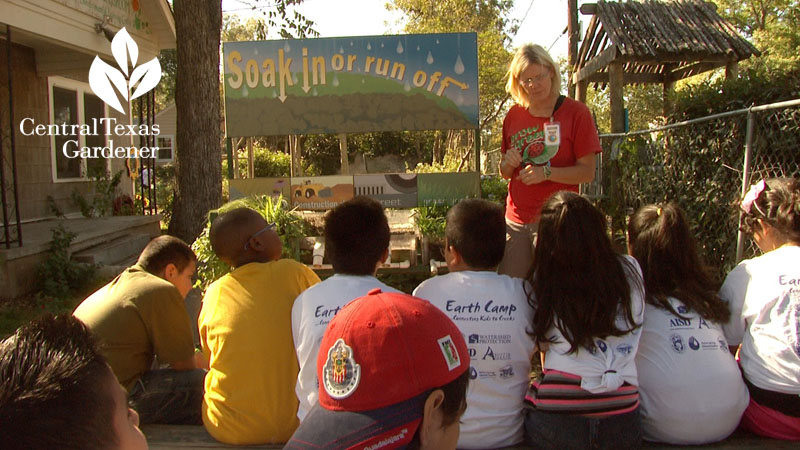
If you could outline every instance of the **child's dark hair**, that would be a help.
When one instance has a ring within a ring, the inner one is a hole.
[[[667,310],[676,316],[682,317],[672,306],[667,298],[674,296],[705,319],[720,323],[727,322],[730,316],[729,308],[717,295],[718,284],[699,257],[695,240],[691,233],[683,210],[675,202],[662,205],[648,205],[641,208],[631,217],[628,227],[628,240],[631,253],[638,261],[643,273],[646,301],[654,306]]]
[[[138,259],[137,264],[141,266],[144,270],[152,274],[157,275],[162,274],[168,264],[174,264],[178,270],[182,272],[191,261],[196,262],[196,255],[188,245],[179,238],[167,235],[163,235],[152,239],[143,250]]]
[[[0,432],[4,449],[106,449],[118,446],[118,439],[111,420],[115,406],[113,398],[105,387],[116,380],[105,360],[98,352],[96,342],[85,325],[69,314],[57,316],[47,315],[22,327],[0,345]]]
[[[787,240],[795,244],[800,244],[800,178],[771,178],[765,180],[765,185],[747,211],[743,211],[741,226],[743,231],[752,234],[759,229],[758,220],[762,220],[770,225],[776,230],[785,236]]]
[[[534,297],[529,297],[529,302],[535,310],[532,335],[538,343],[550,341],[549,330],[556,326],[570,345],[570,354],[581,348],[594,349],[594,338],[625,335],[638,327],[633,318],[631,303],[631,287],[628,282],[629,278],[633,280],[633,289],[642,289],[641,280],[634,266],[614,251],[607,233],[606,219],[588,200],[573,192],[561,191],[550,197],[541,210],[531,283]],[[626,319],[629,327],[621,329],[614,323],[620,314]]]
[[[506,232],[503,208],[498,204],[482,199],[464,199],[459,202],[448,211],[446,229],[447,245],[451,246],[459,252],[468,266],[478,269],[493,269],[498,266],[503,257],[505,245]]]
[[[466,394],[468,386],[470,369],[467,369],[458,377],[444,386],[430,390],[442,389],[444,396],[442,407],[443,414],[442,425],[444,427],[451,425],[460,419],[465,411],[467,406],[466,401]],[[408,450],[420,449],[419,428],[413,439],[406,448]]]
[[[335,272],[353,275],[373,275],[377,264],[382,258],[389,246],[390,238],[390,228],[382,205],[376,200],[362,196],[358,196],[350,200],[338,205],[327,213],[325,217],[324,233],[326,250]]]

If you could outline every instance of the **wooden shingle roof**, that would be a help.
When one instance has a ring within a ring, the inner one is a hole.
[[[682,0],[664,1],[647,0],[643,1],[612,2],[599,1],[595,4],[585,4],[580,8],[583,13],[593,14],[579,51],[574,81],[608,82],[608,65],[615,60],[625,63],[626,82],[665,82],[674,81],[761,54],[753,45],[739,35],[734,27],[717,13],[715,5],[699,0]]]

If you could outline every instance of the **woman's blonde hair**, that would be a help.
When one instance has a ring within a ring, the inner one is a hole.
[[[551,88],[551,95],[557,95],[560,93],[561,81],[561,76],[559,67],[544,48],[538,45],[532,44],[526,44],[519,48],[516,52],[509,66],[507,77],[506,90],[511,96],[517,104],[527,108],[530,104],[528,96],[522,86],[519,78],[521,73],[527,69],[529,65],[536,64],[548,68],[552,71]]]

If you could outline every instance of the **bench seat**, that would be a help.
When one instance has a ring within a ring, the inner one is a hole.
[[[141,428],[146,436],[151,450],[218,449],[281,449],[284,445],[268,445],[238,446],[223,444],[213,439],[202,426],[158,425],[146,425]],[[700,446],[675,446],[651,443],[644,443],[643,448],[649,450],[662,450],[695,449],[710,448],[720,450],[742,450],[747,449],[794,450],[798,448],[798,442],[774,440],[759,437],[752,434],[737,430],[734,434],[725,440],[717,443]],[[515,446],[503,450],[525,450],[529,447],[521,446]]]

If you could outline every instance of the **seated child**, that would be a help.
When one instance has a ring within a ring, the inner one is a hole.
[[[375,200],[361,196],[340,204],[326,214],[324,229],[325,246],[333,267],[335,274],[300,294],[294,302],[292,309],[292,329],[297,358],[300,368],[295,390],[299,401],[298,418],[302,421],[306,414],[317,401],[318,383],[316,376],[316,362],[320,343],[326,327],[335,314],[345,305],[354,299],[364,295],[374,288],[379,288],[386,292],[400,292],[379,281],[375,276],[378,268],[389,252],[390,230],[382,205]]]
[[[423,281],[414,291],[415,296],[428,300],[452,319],[467,340],[471,357],[471,383],[467,398],[467,409],[462,419],[458,448],[497,448],[515,445],[523,442],[523,415],[524,397],[529,385],[530,361],[534,348],[534,342],[526,331],[533,319],[533,311],[528,304],[523,280],[494,272],[503,257],[506,234],[503,208],[499,205],[483,199],[465,199],[448,210],[444,254],[450,273]]]
[[[210,434],[219,441],[230,444],[257,444],[286,442],[297,426],[297,400],[293,390],[298,371],[291,334],[291,309],[293,301],[303,290],[320,281],[315,273],[301,263],[288,259],[281,259],[282,245],[273,224],[268,224],[258,212],[247,208],[237,208],[219,215],[212,223],[209,236],[213,250],[221,260],[232,266],[233,270],[210,285],[206,290],[198,322],[204,355],[209,359],[209,371],[206,378],[203,408],[203,423]]]
[[[525,426],[531,445],[546,449],[587,448],[606,449],[639,448],[642,437],[639,409],[637,372],[634,360],[639,341],[644,308],[641,272],[635,258],[616,254],[610,242],[605,216],[585,198],[572,192],[562,191],[550,197],[542,208],[531,283],[533,292],[530,304],[536,309],[531,326],[534,339],[545,350],[542,379],[534,382],[528,397],[533,407],[526,415]]]
[[[683,211],[674,203],[643,206],[631,217],[628,228],[628,248],[641,266],[644,278],[646,303],[642,333],[636,358],[644,439],[673,444],[701,444],[719,441],[730,435],[736,428],[749,400],[748,393],[735,360],[729,352],[720,324],[727,322],[730,315],[727,305],[717,296],[715,284],[699,257]]]
[[[128,407],[125,391],[98,350],[95,339],[85,325],[71,315],[51,316],[47,315],[17,329],[16,333],[0,344],[0,425],[1,447],[6,450],[54,449],[96,450],[117,449],[136,450],[149,448],[139,426],[138,414]]]
[[[405,294],[385,293],[377,289],[349,303],[332,319],[324,334],[316,367],[320,382],[319,401],[310,411],[284,449],[390,449],[455,450],[459,432],[459,420],[466,406],[465,400],[468,381],[469,355],[464,339],[452,321],[428,302]]]
[[[191,289],[196,266],[195,254],[188,245],[178,238],[164,235],[151,240],[141,253],[137,262],[82,302],[72,314],[79,319],[99,338],[100,349],[121,384],[128,389],[131,403],[139,414],[142,423],[200,424],[205,371],[196,367],[194,358],[195,348],[190,319],[183,301]],[[160,364],[167,364],[169,368],[152,370],[155,360]]]
[[[742,372],[750,394],[750,402],[742,417],[741,427],[757,434],[777,439],[800,440],[800,213],[800,178],[772,178],[755,184],[741,202],[742,218],[741,228],[752,236],[763,255],[740,262],[728,275],[720,290],[720,297],[730,305],[731,317],[723,327],[728,344],[735,350],[740,345],[738,352]]]

